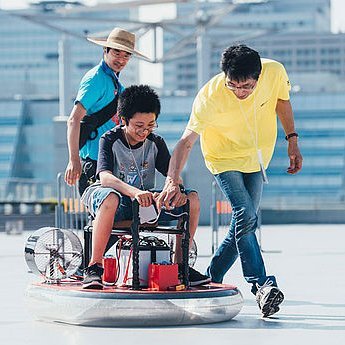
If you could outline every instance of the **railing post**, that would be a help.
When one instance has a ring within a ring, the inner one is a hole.
[[[62,216],[63,212],[62,205],[61,184],[61,182],[62,174],[60,171],[57,176],[57,204],[55,208],[55,227],[58,228],[62,228]]]
[[[139,271],[139,228],[140,224],[139,213],[139,204],[137,200],[134,200],[132,204],[133,216],[133,221],[131,226],[132,240],[132,265],[133,275],[132,286],[133,290],[139,290],[140,288]]]
[[[184,227],[184,232],[182,242],[182,256],[183,276],[183,282],[186,287],[190,286],[189,285],[189,253],[190,231],[190,209],[189,200],[187,200],[187,202],[184,207],[183,223]]]
[[[210,220],[211,218],[212,238],[212,255],[217,250],[218,246],[218,232],[219,226],[218,222],[217,205],[217,185],[216,181],[212,181],[212,198],[211,211],[211,215]]]

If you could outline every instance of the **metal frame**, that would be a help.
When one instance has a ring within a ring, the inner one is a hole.
[[[177,226],[162,226],[158,224],[140,224],[139,215],[139,204],[136,200],[132,202],[133,212],[133,219],[131,225],[121,223],[115,223],[105,251],[106,253],[117,241],[119,236],[127,234],[132,236],[133,244],[133,289],[139,290],[139,250],[138,245],[140,232],[151,232],[176,235],[183,235],[182,242],[182,248],[183,282],[187,287],[189,284],[189,269],[188,271],[190,233],[189,228],[189,200],[183,207],[183,215],[177,219]],[[55,228],[75,230],[78,232],[83,229],[84,242],[83,261],[83,266],[86,267],[90,260],[92,244],[92,232],[93,228],[90,216],[84,208],[81,202],[77,186],[67,186],[63,178],[63,173],[57,174],[57,188],[58,200],[55,211]]]
[[[140,224],[139,213],[139,204],[136,200],[132,202],[133,214],[133,219],[130,226],[124,226],[119,223],[115,223],[107,245],[106,252],[117,241],[119,236],[124,235],[132,235],[133,254],[133,258],[132,262],[133,266],[133,275],[132,286],[133,290],[140,290],[139,273],[139,232],[146,232],[179,235],[183,235],[182,242],[182,265],[183,269],[182,276],[183,283],[186,287],[189,286],[189,272],[188,267],[190,234],[189,229],[189,200],[184,206],[184,211],[182,216],[178,219],[178,223],[176,227],[172,226],[161,226],[158,224],[153,225],[151,224]],[[92,234],[93,226],[89,224],[84,229],[84,265],[86,266],[90,259],[92,240]]]

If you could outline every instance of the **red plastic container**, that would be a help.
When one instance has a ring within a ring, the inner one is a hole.
[[[149,288],[156,289],[160,291],[165,291],[170,286],[175,286],[180,284],[178,277],[178,264],[149,264],[148,273],[149,280],[148,284]]]
[[[115,257],[109,256],[107,256],[103,258],[103,265],[104,271],[102,279],[104,284],[107,285],[113,285],[116,283],[117,273],[117,261]]]

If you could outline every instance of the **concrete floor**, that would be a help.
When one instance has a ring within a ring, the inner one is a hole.
[[[267,272],[275,274],[286,298],[279,313],[274,318],[262,319],[255,301],[250,292],[250,287],[245,283],[238,262],[228,273],[224,282],[237,285],[243,293],[245,304],[239,315],[232,320],[224,323],[196,326],[141,328],[104,328],[82,327],[35,321],[27,310],[23,296],[27,285],[33,280],[38,280],[33,274],[28,274],[23,254],[24,246],[28,233],[17,235],[7,235],[0,232],[0,267],[2,275],[0,290],[0,345],[6,345],[56,345],[121,344],[191,344],[195,345],[206,344],[266,344],[345,344],[345,225],[276,225],[264,227],[262,231],[262,244]],[[200,255],[195,266],[201,270],[206,268],[211,250],[211,230],[206,227],[200,227],[197,236],[197,241]]]

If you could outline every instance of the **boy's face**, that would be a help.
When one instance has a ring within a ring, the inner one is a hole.
[[[127,125],[125,125],[127,135],[131,145],[135,145],[136,143],[143,142],[149,134],[157,128],[156,119],[156,113],[142,113],[136,112],[133,117],[129,120]]]

